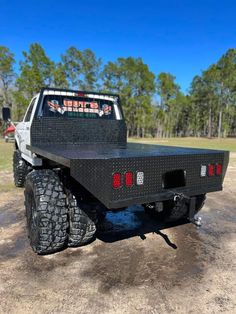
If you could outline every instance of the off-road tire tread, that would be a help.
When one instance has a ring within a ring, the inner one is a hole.
[[[32,248],[36,253],[41,254],[53,253],[63,248],[67,241],[68,235],[67,236],[68,222],[68,211],[66,201],[66,196],[63,190],[63,186],[59,178],[55,172],[48,169],[42,170],[34,170],[26,176],[25,195],[26,216],[27,214],[27,194],[32,188],[36,206],[36,210],[39,216],[38,230],[39,234],[39,238],[37,243],[31,243]]]
[[[72,192],[73,191],[68,191],[69,218],[69,233],[68,246],[73,247],[81,246],[88,243],[93,239],[96,232],[96,222],[97,224],[96,210],[89,204],[85,204],[81,202],[79,196]]]
[[[27,175],[32,169],[26,162],[24,159],[22,159],[20,151],[17,148],[14,152],[13,157],[13,164],[14,182],[16,187],[23,187],[25,184],[25,180]]]

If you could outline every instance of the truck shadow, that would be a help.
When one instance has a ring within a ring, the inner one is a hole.
[[[143,240],[147,239],[146,238],[145,234],[154,233],[163,238],[167,245],[174,249],[178,249],[177,248],[176,244],[172,243],[166,234],[161,231],[161,230],[174,227],[175,226],[190,223],[186,220],[180,221],[177,223],[164,222],[160,222],[151,217],[145,213],[142,206],[132,206],[123,211],[113,212],[107,212],[106,218],[104,224],[101,229],[98,230],[96,237],[100,240],[104,242],[110,243],[138,236]]]

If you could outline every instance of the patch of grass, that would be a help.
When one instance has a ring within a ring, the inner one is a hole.
[[[0,139],[0,171],[5,170],[11,170],[12,168],[12,160],[13,150],[14,146],[13,143],[5,143],[3,139]]]
[[[7,182],[3,184],[0,184],[0,192],[8,192],[13,191],[17,189],[14,184],[13,182]]]
[[[187,137],[189,138],[175,138],[157,139],[159,138],[151,139],[143,139],[129,138],[129,142],[139,143],[152,144],[156,144],[170,146],[190,147],[199,148],[216,149],[223,150],[227,150],[232,152],[236,152],[236,139],[232,138],[221,139],[215,138],[216,139],[198,138],[193,138]]]

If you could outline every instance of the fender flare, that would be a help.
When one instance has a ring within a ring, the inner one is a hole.
[[[19,140],[15,135],[15,144],[14,142],[15,146],[15,149],[19,149]]]

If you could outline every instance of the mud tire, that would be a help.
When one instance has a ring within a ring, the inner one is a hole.
[[[27,162],[23,159],[22,159],[20,151],[17,148],[14,152],[13,157],[13,166],[14,182],[16,187],[23,187],[25,184],[25,180],[27,175],[32,169]]]
[[[36,253],[41,254],[53,253],[63,248],[67,241],[67,231],[68,227],[67,216],[68,212],[66,204],[66,196],[63,190],[63,186],[58,176],[54,171],[46,169],[47,170],[35,170],[28,174],[26,178],[25,189],[25,203],[27,222],[28,235],[30,240],[31,247]]]
[[[96,228],[97,218],[96,209],[90,203],[86,204],[82,202],[79,195],[75,191],[74,193],[71,188],[68,192],[69,217],[69,231],[68,246],[73,247],[81,246],[91,242],[94,238],[96,232]]]

